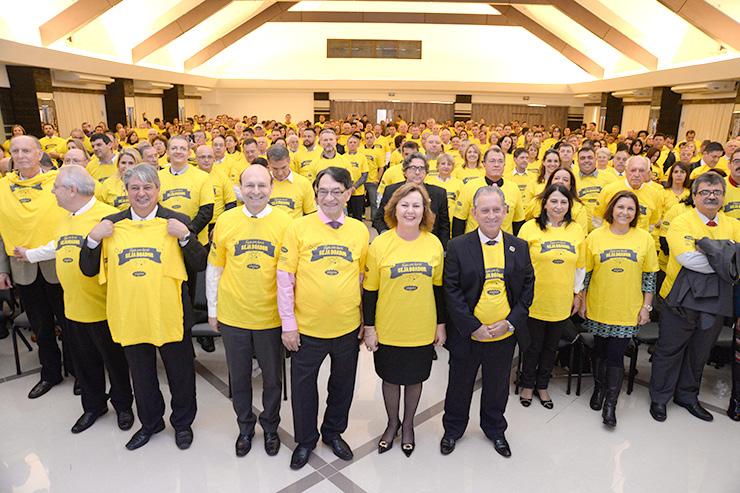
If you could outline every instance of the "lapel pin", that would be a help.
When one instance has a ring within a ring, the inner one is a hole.
[[[509,249],[511,252],[515,252],[516,250],[517,249],[513,246],[510,246]]]

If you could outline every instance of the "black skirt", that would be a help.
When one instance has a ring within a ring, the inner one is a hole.
[[[396,385],[411,385],[423,382],[429,379],[434,351],[432,345],[416,347],[404,347],[385,345],[379,343],[377,351],[373,353],[376,374],[384,381]]]

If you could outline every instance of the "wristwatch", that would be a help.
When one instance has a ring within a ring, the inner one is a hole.
[[[648,304],[644,304],[643,307],[644,308],[649,312],[652,312],[653,308],[653,306]]]
[[[508,325],[510,334],[515,332],[515,327],[512,323],[507,320],[506,321]]]

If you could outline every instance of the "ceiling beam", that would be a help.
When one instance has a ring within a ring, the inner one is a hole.
[[[575,1],[569,0],[552,0],[552,5],[585,28],[623,54],[650,70],[656,70],[658,66],[658,58],[627,36],[620,32],[612,26]]]
[[[304,22],[327,23],[370,23],[415,24],[443,24],[466,25],[501,26],[510,26],[514,25],[511,20],[501,15],[467,14],[388,12],[357,12],[339,11],[335,12],[323,11],[287,11],[276,17],[270,22]]]
[[[657,0],[663,5],[703,32],[710,37],[721,43],[726,44],[736,50],[740,50],[740,23],[727,15],[715,7],[703,0]]]
[[[122,1],[120,0],[78,0],[73,4],[39,27],[41,41],[43,46],[47,46],[63,38],[67,37],[74,32],[80,29]]]
[[[521,26],[550,46],[588,73],[598,78],[603,78],[604,74],[604,68],[581,52],[543,26],[527,14],[513,6],[496,5],[497,10],[506,17],[513,23]]]
[[[274,2],[270,5],[235,28],[220,38],[216,40],[186,60],[184,64],[185,70],[191,70],[201,65],[216,55],[242,38],[283,13],[298,2]]]
[[[229,4],[232,0],[206,0],[191,9],[140,43],[132,49],[132,62],[136,63],[167,44],[173,41]]]

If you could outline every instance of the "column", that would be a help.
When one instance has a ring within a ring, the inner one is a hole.
[[[28,134],[43,137],[42,123],[51,123],[57,126],[56,109],[54,103],[50,69],[37,67],[23,66],[13,66],[9,65],[6,68],[10,85],[10,97],[13,107],[14,123],[22,125]]]
[[[133,79],[128,79],[116,78],[114,82],[106,86],[105,100],[108,128],[114,130],[119,123],[132,128],[135,124],[135,105]]]

